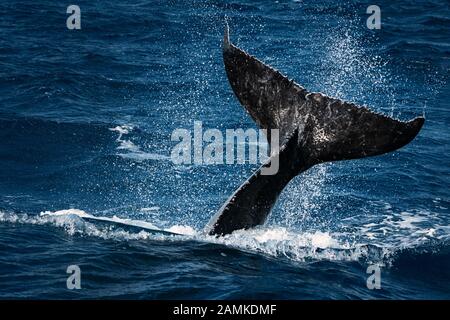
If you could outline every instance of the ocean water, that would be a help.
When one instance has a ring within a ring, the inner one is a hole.
[[[381,9],[381,30],[369,30],[366,26],[368,1],[203,1],[78,1],[81,12],[81,30],[67,30],[67,4],[51,1],[7,1],[0,2],[0,298],[5,299],[244,299],[450,299],[450,109],[450,6],[448,0],[376,1]],[[192,130],[194,121],[202,121],[204,128],[257,128],[232,93],[223,68],[221,49],[225,17],[229,23],[233,42],[309,89],[365,105],[377,111],[405,120],[424,114],[427,120],[414,142],[393,153],[365,159],[320,165],[297,177],[285,189],[265,226],[219,238],[202,235],[203,226],[234,190],[258,167],[254,165],[174,165],[169,156],[174,145],[170,135],[177,127]],[[81,271],[81,290],[67,290],[67,266],[78,265]],[[367,288],[368,266],[380,267],[381,289]],[[130,225],[84,221],[81,216],[104,217]],[[143,227],[172,231],[180,235],[148,231]]]

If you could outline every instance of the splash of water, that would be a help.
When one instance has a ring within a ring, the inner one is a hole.
[[[420,220],[407,213],[402,213],[403,219],[396,217],[387,217],[385,227],[414,230],[410,240],[414,238],[415,242],[402,239],[395,243],[378,245],[368,244],[367,239],[354,239],[343,233],[318,231],[298,233],[281,227],[262,227],[250,230],[239,230],[229,235],[222,237],[216,237],[207,235],[200,230],[196,230],[186,225],[174,225],[168,228],[159,228],[157,224],[139,220],[126,219],[117,217],[96,217],[78,209],[69,209],[53,212],[47,211],[37,215],[30,215],[0,212],[0,222],[5,223],[48,225],[62,228],[71,236],[87,236],[118,241],[143,240],[162,241],[194,241],[218,244],[248,252],[283,258],[298,262],[327,260],[332,261],[358,261],[365,262],[370,261],[389,265],[391,259],[398,250],[417,247],[427,241],[422,237],[417,237],[418,233],[425,234],[417,224]],[[427,232],[428,239],[445,241],[449,239],[450,231],[448,229],[437,232]],[[373,227],[365,224],[357,233],[364,234]],[[136,232],[127,231],[126,226],[138,227]],[[97,222],[110,222],[109,226]],[[95,221],[87,221],[86,218],[94,218]],[[399,243],[405,243],[402,247]]]

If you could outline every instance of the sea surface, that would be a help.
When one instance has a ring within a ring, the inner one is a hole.
[[[406,1],[330,1],[326,0],[232,1],[159,0],[151,1],[72,1],[81,9],[81,30],[69,30],[66,25],[68,1],[0,1],[0,299],[420,299],[450,299],[450,8],[448,0]],[[393,153],[365,159],[318,165],[295,178],[282,194],[265,226],[219,238],[204,235],[203,227],[234,190],[259,166],[251,163],[230,165],[174,164],[169,156],[177,142],[171,141],[172,131],[182,128],[193,131],[194,121],[202,121],[204,129],[258,128],[233,95],[224,70],[221,47],[225,22],[229,21],[231,41],[307,88],[370,107],[374,110],[404,120],[424,115],[427,121],[415,141]],[[381,29],[367,29],[367,6],[377,4],[381,10]],[[81,289],[67,289],[68,266],[77,265],[81,271]],[[380,289],[368,289],[369,266],[380,269]],[[108,217],[121,224],[84,221],[82,216]],[[179,235],[149,231],[147,227],[169,231]]]

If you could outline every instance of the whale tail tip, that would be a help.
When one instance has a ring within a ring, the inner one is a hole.
[[[223,45],[224,49],[228,48],[230,45],[229,28],[228,22],[226,17],[225,19],[225,29],[224,34]]]

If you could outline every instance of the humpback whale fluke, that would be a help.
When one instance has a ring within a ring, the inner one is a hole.
[[[393,151],[409,143],[419,132],[424,122],[423,116],[404,122],[374,112],[365,107],[326,96],[320,93],[312,93],[274,69],[237,47],[230,42],[227,24],[225,32],[223,46],[223,56],[226,73],[234,93],[256,123],[270,134],[270,129],[278,129],[281,147],[279,153],[271,156],[268,161],[243,184],[235,192],[210,221],[206,229],[210,235],[225,235],[239,229],[247,229],[264,223],[282,190],[292,178],[316,164],[331,161],[354,159],[378,155]],[[269,166],[275,156],[279,156],[279,171],[273,175],[262,175],[262,167]]]

